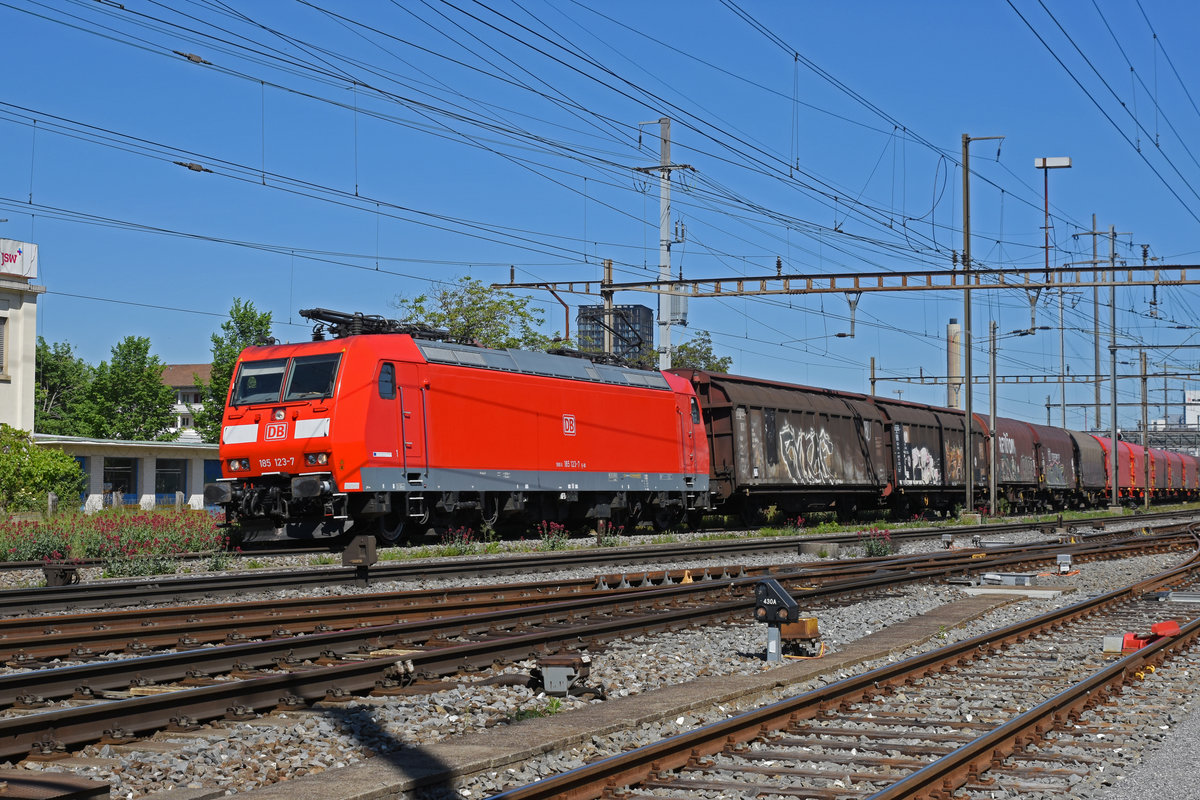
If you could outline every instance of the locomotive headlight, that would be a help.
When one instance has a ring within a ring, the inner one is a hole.
[[[285,419],[286,414],[286,410],[283,408],[277,408],[273,410],[272,415],[273,420],[277,421],[281,421]]]
[[[309,453],[305,455],[305,462],[307,466],[326,465],[329,459],[329,454],[323,452],[321,453]]]
[[[250,468],[250,463],[249,459],[232,459],[227,463],[231,472],[242,471],[248,471]]]

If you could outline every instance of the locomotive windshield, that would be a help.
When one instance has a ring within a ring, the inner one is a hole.
[[[278,401],[287,364],[287,359],[272,359],[252,362],[243,362],[239,371],[230,402],[231,406]]]
[[[335,378],[341,355],[336,353],[294,358],[289,377],[284,401],[299,400],[332,396]]]
[[[233,406],[276,402],[285,401],[292,401],[328,397],[332,395],[338,366],[340,362],[340,353],[298,357],[290,360],[285,358],[243,362],[239,370],[230,402]]]

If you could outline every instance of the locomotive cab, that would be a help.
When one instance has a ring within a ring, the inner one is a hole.
[[[285,525],[298,526],[287,534],[304,538],[340,534],[346,514],[346,495],[338,492],[333,472],[334,456],[331,435],[331,413],[343,354],[342,348],[314,343],[290,348],[247,348],[237,364],[223,419],[221,442],[222,481],[205,487],[206,502],[226,506],[228,523],[241,523],[243,539],[274,538]]]

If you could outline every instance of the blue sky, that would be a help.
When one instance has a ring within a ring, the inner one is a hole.
[[[235,296],[273,313],[277,339],[302,340],[310,328],[296,311],[314,306],[395,316],[394,300],[466,274],[493,281],[597,280],[603,258],[615,259],[618,282],[651,279],[657,274],[658,189],[634,170],[658,161],[658,117],[672,117],[673,160],[695,168],[673,187],[673,214],[687,234],[673,249],[673,272],[704,278],[773,272],[777,257],[793,273],[947,269],[962,244],[961,135],[1006,137],[972,144],[972,252],[987,267],[1043,265],[1043,183],[1036,156],[1071,156],[1074,167],[1050,174],[1053,264],[1091,258],[1090,216],[1122,233],[1117,257],[1140,264],[1143,252],[1170,265],[1200,262],[1200,118],[1197,51],[1189,45],[1200,14],[1189,2],[1090,2],[578,3],[567,0],[504,2],[123,2],[6,0],[0,4],[5,79],[0,98],[0,236],[40,245],[40,334],[97,364],[126,335],[149,336],[154,353],[168,363],[201,362]],[[880,375],[945,374],[945,323],[962,315],[962,296],[949,293],[865,294],[849,339],[849,306],[841,296],[694,300],[687,335],[704,328],[742,374],[866,392],[872,355]],[[1149,344],[1152,369],[1192,370],[1198,351],[1160,346],[1196,342],[1195,289],[1122,290],[1117,325],[1121,344]],[[1042,296],[1036,308],[1037,335],[1000,338],[999,374],[1058,374],[1058,297]],[[1003,334],[1030,326],[1030,304],[1023,293],[979,292],[975,297],[976,373],[987,373],[984,333],[993,319]],[[1091,291],[1065,297],[1065,358],[1074,373],[1092,373]],[[999,414],[1044,422],[1048,394],[1058,423],[1058,385],[999,386]],[[945,388],[880,382],[880,392],[943,404]],[[534,293],[549,332],[563,330],[563,310],[549,295]],[[1091,402],[1092,388],[1069,387],[1067,402]],[[1186,381],[1170,381],[1168,396],[1177,413]],[[655,304],[653,296],[627,293],[617,302]],[[1138,399],[1137,381],[1124,381],[1121,400]],[[1069,409],[1069,426],[1082,427],[1084,409]],[[987,387],[976,386],[976,410],[986,409]]]

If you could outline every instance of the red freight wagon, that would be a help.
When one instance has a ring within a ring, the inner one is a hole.
[[[1177,497],[1182,494],[1184,488],[1183,459],[1182,455],[1173,451],[1164,451],[1168,460],[1169,468],[1169,472],[1168,483],[1170,496]]]
[[[206,501],[224,505],[229,520],[252,532],[248,538],[316,538],[368,532],[388,541],[400,538],[407,525],[421,532],[453,525],[530,525],[545,519],[575,524],[591,519],[633,524],[644,514],[665,526],[681,520],[688,511],[707,507],[709,462],[705,430],[691,385],[675,375],[595,363],[585,359],[537,352],[486,349],[387,331],[403,329],[394,321],[316,310],[301,313],[328,324],[337,339],[245,349],[240,357],[229,394],[221,445],[223,481],[206,487]]]
[[[1116,483],[1119,497],[1140,498],[1144,483],[1144,460],[1141,446],[1133,447],[1125,441],[1117,440],[1117,466]],[[1107,471],[1111,464],[1111,438],[1095,436],[1104,451],[1104,463]],[[1110,474],[1105,491],[1111,495],[1112,479]]]
[[[1170,464],[1167,451],[1152,447],[1149,451],[1151,456],[1151,465],[1150,469],[1151,477],[1149,484],[1156,496],[1165,496],[1170,486]]]
[[[1183,463],[1183,484],[1185,493],[1190,496],[1200,490],[1200,460],[1195,456],[1188,454],[1179,454]]]

